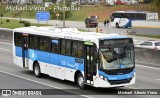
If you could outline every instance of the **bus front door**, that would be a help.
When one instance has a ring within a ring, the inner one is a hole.
[[[93,84],[93,70],[94,68],[93,67],[94,63],[93,65],[94,61],[93,62],[94,58],[94,50],[93,52],[94,48],[93,50],[93,45],[85,45],[85,67],[84,72],[85,70],[84,75],[85,78],[84,79],[86,84],[94,85]]]
[[[22,56],[23,66],[24,68],[28,68],[28,34],[22,34],[23,38],[22,36]]]

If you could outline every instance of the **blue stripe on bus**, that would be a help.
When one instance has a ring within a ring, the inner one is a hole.
[[[102,75],[103,76],[109,80],[119,80],[128,79],[132,77],[135,71],[135,68],[133,71],[127,74],[119,75],[109,75],[104,72],[103,72],[99,70],[98,71],[99,75]]]
[[[40,51],[31,49],[28,49],[29,57],[27,57],[33,61],[37,60],[38,61],[50,64],[54,64],[55,65],[64,67],[73,69],[77,70],[84,71],[84,59],[77,58],[61,55],[52,53]],[[16,47],[16,56],[21,57],[22,57],[22,48],[20,47]],[[80,59],[82,61],[80,62],[76,62],[76,59]]]
[[[22,57],[22,47],[17,47],[15,48],[16,50],[16,56]]]
[[[126,18],[129,20],[123,27],[125,28],[132,27],[132,21],[135,20],[146,20],[144,19],[139,19],[135,18],[137,19],[133,18]]]

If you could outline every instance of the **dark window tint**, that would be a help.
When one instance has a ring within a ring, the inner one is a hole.
[[[66,40],[66,55],[71,55],[71,41],[70,40]]]
[[[61,43],[61,53],[64,54],[65,54],[65,40],[62,40]]]
[[[68,55],[72,54],[71,53],[71,41],[69,40],[63,40],[65,39],[61,40],[61,54]]]
[[[146,20],[146,14],[140,13],[135,13],[134,16],[135,20],[136,19]]]
[[[144,46],[152,46],[153,45],[152,42],[145,42],[140,45]]]
[[[39,49],[43,51],[49,51],[50,49],[50,38],[48,37],[40,36],[40,45]]]
[[[115,18],[121,18],[122,16],[122,14],[120,13],[114,13],[111,15]]]
[[[134,18],[134,14],[132,13],[126,13],[125,16],[125,18]]]
[[[155,46],[160,46],[160,42],[156,42],[158,43],[155,43]]]
[[[14,35],[15,46],[22,46],[22,34],[20,33],[15,32]]]
[[[83,56],[83,43],[78,41],[74,41],[72,47],[72,56],[79,58],[82,58]]]
[[[142,20],[146,20],[146,14],[144,13],[113,13],[112,16],[114,18],[133,18]]]
[[[51,46],[52,44],[51,48],[52,46],[51,51],[54,53],[58,53],[58,42],[59,44],[58,40],[52,40],[52,42]]]
[[[29,48],[34,49],[39,49],[39,36],[37,35],[29,35]]]

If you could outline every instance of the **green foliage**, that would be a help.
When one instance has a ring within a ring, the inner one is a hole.
[[[158,12],[159,13],[158,17],[159,15],[159,20],[160,18],[160,0],[155,0],[151,1],[154,2],[149,6],[149,10],[152,12]]]
[[[19,24],[19,20],[16,20],[12,19],[14,20],[10,19],[10,22],[6,22],[6,19],[0,19],[0,27],[3,28],[9,28],[14,29],[15,28],[24,27],[24,24],[20,23]],[[29,25],[34,26],[49,26],[51,25],[44,24],[40,24],[32,23]],[[1,23],[2,21],[2,25]]]
[[[26,21],[24,24],[24,27],[27,27],[31,25],[30,22]]]
[[[160,7],[160,0],[153,0],[153,5],[154,3],[155,7]]]
[[[8,19],[6,19],[6,22],[10,22],[10,20]]]
[[[20,21],[18,22],[20,23],[24,23],[26,22],[22,20]]]
[[[3,15],[3,14],[0,15],[2,19]]]

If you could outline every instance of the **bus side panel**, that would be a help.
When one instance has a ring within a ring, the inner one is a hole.
[[[82,59],[72,57],[60,55],[59,58],[60,58],[59,61],[59,65],[62,66],[66,67],[65,72],[65,79],[67,80],[74,81],[74,75],[77,70],[81,71],[83,74],[84,70],[84,60]],[[81,62],[76,62],[76,60],[79,60]]]
[[[16,45],[15,50],[16,56],[21,57],[22,57],[22,47],[17,47]]]
[[[22,47],[20,47],[14,46],[13,49],[14,47],[13,52],[13,59],[15,60],[13,60],[15,64],[21,67],[23,67],[22,56]]]
[[[41,70],[42,73],[45,73],[48,74],[49,72],[46,71],[46,67],[48,67],[49,66],[49,52],[43,52],[43,51],[35,51],[35,54],[37,54],[37,60],[40,61],[39,63]],[[41,63],[41,62],[44,62],[44,63]],[[45,64],[45,63],[47,63]]]
[[[33,65],[34,61],[38,60],[37,59],[37,55],[36,50],[30,49],[28,49],[29,55],[28,59],[29,57],[29,70],[33,70]]]
[[[50,53],[50,59],[49,57],[50,63],[50,76],[55,77],[57,77],[56,72],[57,66],[58,68],[59,55],[57,54]]]

